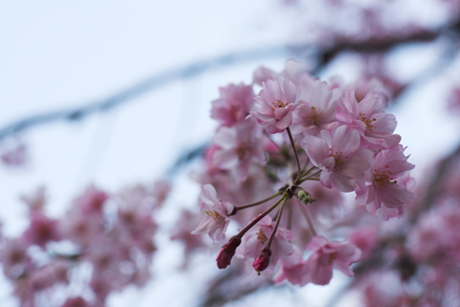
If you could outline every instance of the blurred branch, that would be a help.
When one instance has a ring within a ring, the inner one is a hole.
[[[317,55],[317,65],[313,70],[313,74],[316,75],[339,54],[345,51],[354,51],[360,53],[366,53],[370,54],[375,53],[383,53],[397,46],[408,43],[415,43],[430,42],[447,33],[460,33],[460,16],[459,18],[440,27],[432,30],[425,29],[421,29],[412,32],[393,35],[389,35],[385,37],[371,37],[361,40],[354,40],[348,37],[337,37],[334,44],[332,46],[319,49]],[[453,39],[459,37],[455,35],[449,39]]]
[[[255,279],[247,273],[243,266],[240,266],[235,268],[228,268],[213,279],[208,286],[203,300],[200,305],[202,307],[210,307],[223,306],[229,302],[236,301],[246,296],[267,288],[273,286],[273,282],[262,277]]]
[[[428,184],[424,195],[422,199],[418,203],[417,207],[412,210],[409,219],[410,223],[416,223],[420,215],[424,212],[428,210],[436,203],[436,199],[441,195],[441,187],[444,183],[444,178],[448,172],[452,170],[455,163],[460,157],[460,143],[456,149],[438,163],[438,167],[436,168],[436,172],[432,175],[431,179]]]
[[[0,129],[0,140],[1,140],[12,134],[38,125],[62,120],[73,121],[80,120],[93,113],[100,112],[105,112],[134,99],[150,91],[178,80],[183,80],[191,78],[209,71],[216,70],[239,63],[243,63],[265,58],[296,56],[301,56],[306,49],[304,45],[297,45],[295,46],[277,46],[269,48],[259,48],[241,52],[237,52],[214,58],[195,62],[185,66],[168,70],[164,72],[155,74],[139,82],[105,98],[90,102],[78,107],[52,111],[30,116],[19,120],[8,125]]]
[[[203,155],[204,151],[208,147],[209,143],[210,142],[207,142],[190,149],[186,151],[178,157],[173,165],[167,170],[165,175],[170,177],[174,177],[177,173],[179,171],[193,160]]]
[[[311,71],[315,75],[319,74],[338,54],[349,50],[361,53],[383,53],[396,46],[407,43],[432,41],[448,32],[460,33],[460,19],[434,30],[420,30],[408,33],[380,38],[371,37],[364,40],[353,41],[348,38],[337,38],[332,46],[322,47],[302,44],[286,46],[277,46],[269,48],[258,48],[241,52],[237,52],[206,60],[198,61],[188,65],[158,73],[105,98],[90,102],[78,107],[52,111],[30,116],[19,120],[7,125],[0,129],[0,140],[15,133],[43,124],[61,120],[72,121],[80,120],[89,115],[98,112],[104,112],[130,101],[150,91],[175,81],[188,79],[209,71],[221,69],[234,64],[248,62],[265,58],[287,57],[291,56],[300,57],[310,56],[315,64]]]

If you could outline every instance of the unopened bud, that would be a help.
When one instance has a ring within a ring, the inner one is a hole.
[[[297,198],[303,203],[307,205],[308,203],[312,203],[317,200],[315,199],[313,199],[309,193],[302,189],[298,189],[298,190],[296,194]]]
[[[237,236],[234,236],[230,238],[229,242],[223,245],[216,259],[218,268],[223,269],[230,265],[232,257],[234,256],[236,249],[241,243],[241,239]]]
[[[269,266],[270,262],[270,257],[272,253],[272,251],[267,247],[265,247],[261,252],[261,253],[257,255],[253,264],[253,268],[260,274],[261,271],[263,271]]]

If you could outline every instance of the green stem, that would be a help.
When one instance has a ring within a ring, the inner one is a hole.
[[[306,210],[302,204],[300,202],[296,201],[296,202],[299,206],[301,210],[301,211],[305,218],[312,234],[313,236],[317,236],[317,234],[312,223]]]
[[[283,194],[279,200],[273,205],[268,209],[247,225],[244,229],[239,232],[236,236],[240,238],[249,230],[262,219],[278,206],[281,202],[282,201],[286,199],[286,193],[283,193]]]
[[[235,208],[234,213],[233,213],[229,215],[233,215],[235,214],[240,210],[248,208],[262,204],[282,194],[282,192],[278,192],[266,198],[256,202],[249,204],[241,206],[235,206]]]
[[[294,153],[296,161],[298,172],[297,178],[296,178],[295,182],[300,179],[301,173],[301,169],[300,162],[298,156],[298,155],[294,141],[289,127],[285,129],[286,130],[290,140]]]
[[[268,242],[266,247],[269,248],[270,248],[275,235],[278,229],[281,219],[282,212],[284,208],[285,203],[286,205],[287,200],[288,199],[284,198],[283,202],[278,212],[278,216],[276,222],[276,223],[273,230],[271,234]]]

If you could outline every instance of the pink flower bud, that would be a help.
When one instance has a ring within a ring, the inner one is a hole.
[[[230,265],[232,257],[234,256],[236,249],[241,243],[241,239],[237,236],[232,236],[234,237],[231,237],[228,243],[224,244],[219,253],[216,259],[218,268],[223,269]]]
[[[259,273],[262,271],[263,271],[269,266],[270,262],[270,257],[272,253],[272,251],[267,247],[265,247],[259,255],[257,255],[253,264],[254,269]]]

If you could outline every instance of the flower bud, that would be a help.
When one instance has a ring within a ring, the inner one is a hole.
[[[261,252],[261,253],[257,255],[253,264],[254,269],[260,274],[260,272],[264,270],[269,266],[270,262],[270,257],[272,253],[272,251],[267,247],[265,247]]]
[[[303,203],[307,205],[308,203],[312,203],[317,200],[315,199],[313,199],[309,193],[304,190],[300,188],[299,188],[296,194],[297,198]]]
[[[224,244],[219,253],[216,259],[218,268],[223,269],[230,265],[232,257],[234,256],[236,249],[241,243],[241,239],[237,236],[232,236],[234,237],[231,237],[228,243]]]

